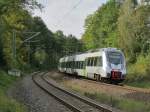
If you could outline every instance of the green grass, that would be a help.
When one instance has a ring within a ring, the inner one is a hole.
[[[24,106],[13,99],[9,98],[6,94],[7,89],[17,80],[17,78],[12,76],[7,75],[4,71],[0,71],[0,112],[26,112],[26,108]]]
[[[133,82],[125,83],[129,86],[137,87],[150,89],[150,81],[141,81],[137,82]]]
[[[132,99],[128,99],[123,97],[115,97],[108,95],[107,95],[103,93],[95,93],[85,92],[81,89],[73,87],[70,87],[70,89],[74,90],[74,91],[83,95],[99,102],[103,104],[109,105],[110,106],[121,110],[125,112],[150,112],[150,101],[149,103],[142,101],[137,101]]]
[[[101,103],[103,103],[111,106],[115,108],[117,108],[126,112],[150,112],[150,103],[147,103],[147,104],[143,102],[139,102],[129,99],[121,98],[117,98],[109,96],[105,94],[96,93],[94,94],[88,93],[84,93],[84,95],[88,97]]]

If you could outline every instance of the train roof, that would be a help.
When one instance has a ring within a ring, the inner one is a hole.
[[[63,58],[67,57],[71,57],[75,55],[79,55],[88,53],[92,53],[102,51],[106,52],[104,51],[120,51],[120,50],[116,48],[112,48],[108,47],[110,48],[101,48],[89,50],[85,52],[80,52],[73,54],[65,56]]]

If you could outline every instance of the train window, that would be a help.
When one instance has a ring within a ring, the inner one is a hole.
[[[64,62],[62,62],[62,68],[64,68]]]
[[[72,68],[72,60],[70,63],[70,68]]]
[[[88,64],[88,59],[87,60],[86,58],[84,63],[86,67]]]
[[[70,62],[70,68],[72,68],[72,62]]]
[[[90,66],[90,58],[88,58],[87,61],[87,66]]]
[[[66,68],[66,62],[63,63],[64,68]]]
[[[74,63],[74,68],[76,68],[75,65],[75,60]]]
[[[91,58],[91,61],[90,66],[94,66],[94,58]]]
[[[79,69],[83,69],[83,61],[80,61],[79,64]]]
[[[82,69],[82,61],[80,61],[80,69]]]
[[[77,70],[79,67],[79,62],[77,60]]]
[[[76,70],[78,67],[78,62],[76,60]]]
[[[74,60],[72,63],[72,68],[74,68]]]
[[[76,63],[76,70],[78,66],[77,60]]]
[[[77,61],[77,69],[79,69],[79,61]]]
[[[67,61],[66,66],[67,69],[69,64],[69,63]]]
[[[92,66],[92,58],[89,58],[89,66]]]
[[[82,61],[80,61],[80,69],[82,69]]]
[[[66,62],[63,62],[63,67],[66,68]]]
[[[64,69],[64,62],[62,62],[62,66]]]
[[[82,61],[82,70],[84,68],[85,64],[84,63],[86,62]]]
[[[92,66],[92,58],[88,59],[90,60],[89,66]]]
[[[99,58],[98,56],[97,62],[97,66],[103,66],[102,59],[101,55]]]
[[[79,61],[79,70],[81,66],[81,61]]]
[[[85,60],[84,62],[83,60],[83,68],[85,68],[86,64]]]
[[[97,64],[97,57],[95,57],[94,60],[94,66],[98,65]]]
[[[79,61],[79,70],[81,67],[81,61]]]
[[[71,67],[71,63],[69,61],[69,69]]]
[[[67,68],[69,68],[69,62],[67,62]]]
[[[81,67],[81,61],[79,61],[79,70]]]

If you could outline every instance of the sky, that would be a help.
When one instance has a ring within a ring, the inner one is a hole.
[[[37,10],[34,11],[34,16],[40,16],[43,20],[49,29],[54,32],[58,30],[59,30],[63,31],[65,35],[67,35],[71,34],[75,36],[80,39],[82,34],[84,33],[84,23],[86,18],[89,14],[93,14],[93,12],[97,10],[102,4],[106,3],[107,0],[36,0],[40,3],[44,5],[44,7],[43,11]]]

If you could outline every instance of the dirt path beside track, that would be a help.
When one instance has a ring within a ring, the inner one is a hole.
[[[88,80],[84,80],[81,78],[71,77],[66,75],[66,74],[55,72],[51,72],[47,73],[48,77],[51,78],[52,78],[59,83],[69,88],[72,88],[76,90],[82,90],[82,92],[93,93],[103,93],[110,96],[115,97],[123,97],[136,100],[139,101],[150,102],[150,90],[146,89],[135,88],[131,87],[131,89],[128,85],[128,87],[124,87],[113,85],[108,84],[98,83],[94,81]],[[145,92],[146,90],[146,94]]]

